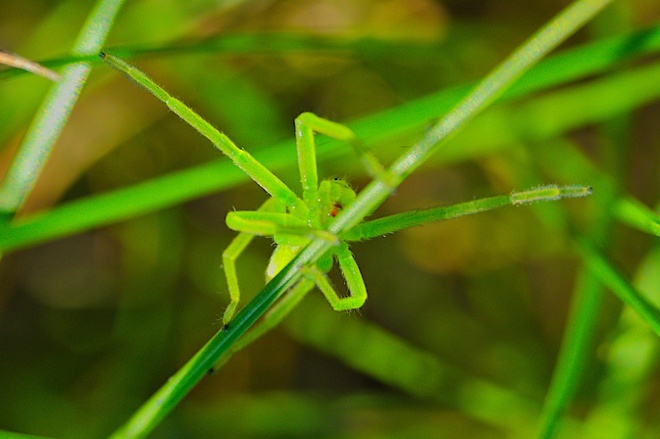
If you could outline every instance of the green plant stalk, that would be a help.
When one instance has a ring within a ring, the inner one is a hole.
[[[528,424],[537,416],[540,406],[538,401],[520,395],[513,390],[472,376],[465,370],[444,360],[433,353],[420,348],[399,336],[367,320],[348,317],[339,319],[319,300],[309,300],[301,304],[302,308],[288,318],[283,324],[295,340],[346,364],[352,369],[411,396],[434,401],[443,406],[466,414],[472,418],[505,431],[520,430],[523,423]],[[448,386],[458,391],[448,391]]]
[[[20,433],[10,432],[11,431],[0,430],[0,436],[4,439],[52,439],[45,436],[39,436]]]
[[[115,438],[124,438],[145,437],[176,405],[206,373],[212,370],[215,363],[224,353],[229,351],[234,342],[246,332],[267,311],[277,298],[298,281],[301,275],[301,267],[315,262],[317,258],[329,250],[330,244],[320,239],[312,242],[299,253],[278,275],[274,277],[254,299],[236,314],[230,325],[225,326],[163,386],[121,427],[110,437]]]
[[[429,56],[428,50],[436,51],[438,47],[420,48],[419,44],[410,45],[374,40],[338,41],[333,38],[320,38],[294,34],[241,34],[236,35],[224,34],[218,37],[191,44],[185,44],[170,46],[125,46],[113,48],[109,51],[122,58],[130,58],[141,56],[189,54],[194,53],[233,54],[250,54],[254,55],[292,53],[328,53],[333,55],[369,57],[376,53],[376,58],[390,58],[394,53],[406,56],[412,53],[414,57]],[[629,34],[610,36],[582,47],[574,48],[548,58],[540,65],[531,69],[525,76],[524,80],[518,81],[509,91],[515,94],[522,90],[527,91],[552,84],[557,85],[575,78],[600,72],[607,69],[612,65],[629,58],[655,52],[660,46],[660,26],[653,26],[648,28],[634,31]],[[45,60],[39,63],[45,67],[54,68],[80,61],[99,63],[97,53],[85,55],[71,55]],[[22,70],[10,69],[0,71],[0,80],[11,78],[25,74]]]
[[[614,204],[612,213],[621,221],[641,231],[660,237],[660,215],[656,213],[636,199],[630,198],[621,198]]]
[[[19,210],[34,186],[74,106],[91,70],[91,64],[87,62],[79,62],[66,67],[59,82],[53,87],[44,101],[21,144],[0,190],[0,211],[5,217],[10,217]],[[72,52],[74,56],[87,55],[99,51],[124,0],[99,0],[87,20],[74,45]]]
[[[644,416],[634,416],[645,408],[648,398],[648,384],[655,380],[659,348],[657,335],[649,330],[645,321],[640,318],[633,309],[622,309],[616,328],[612,330],[613,337],[609,339],[604,377],[599,385],[597,402],[586,418],[583,431],[599,432],[605,429],[613,432],[609,439],[621,439],[633,437],[652,437],[653,427],[642,420]],[[656,305],[660,305],[660,270],[660,246],[657,245],[650,249],[641,262],[636,268],[632,284],[650,301]]]
[[[359,193],[354,203],[339,214],[328,230],[338,236],[355,226],[378,207],[406,177],[427,160],[443,141],[482,111],[522,74],[608,4],[612,0],[580,0],[569,6],[511,55],[491,73],[460,103],[436,125],[413,147],[390,167],[387,178],[382,177],[375,180]],[[113,437],[145,437],[189,391],[230,346],[232,342],[242,336],[285,290],[301,278],[301,267],[313,264],[330,249],[331,244],[321,239],[315,239],[298,254],[250,303],[240,310],[231,324],[216,335],[178,372],[141,407],[128,422],[115,433]]]
[[[584,267],[580,270],[574,290],[572,303],[559,357],[556,365],[538,426],[538,438],[552,438],[559,426],[565,426],[565,420],[561,415],[577,388],[587,359],[586,352],[591,352],[596,326],[594,322],[598,315],[605,293],[603,286],[609,289],[647,323],[657,335],[660,323],[657,307],[652,304],[611,265],[598,249],[606,247],[606,243],[610,238],[614,212],[619,201],[616,181],[597,170],[585,156],[565,140],[553,141],[552,148],[547,148],[538,164],[550,174],[559,179],[578,176],[592,183],[598,190],[598,196],[593,200],[598,209],[599,214],[593,215],[589,231],[592,239],[579,235],[571,237],[577,251],[582,257]],[[652,221],[654,214],[649,215],[635,201],[635,217]]]
[[[594,323],[600,313],[604,292],[599,280],[585,267],[583,262],[576,277],[573,289],[571,303],[560,350],[538,422],[536,438],[549,439],[558,433],[565,434],[564,429],[565,424],[562,414],[566,406],[573,396],[588,362],[590,349],[593,343],[596,325]],[[602,211],[607,203],[602,200],[611,198],[614,193],[614,186],[609,179],[594,172],[593,167],[582,155],[576,152],[571,142],[564,140],[553,141],[552,153],[543,157],[539,165],[556,178],[569,175],[585,178],[598,189],[598,197],[594,197],[593,203]],[[555,208],[552,216],[556,217],[555,223],[562,225],[564,232],[570,235],[567,218],[561,211]],[[590,231],[595,236],[603,236],[602,232],[594,224],[603,225],[603,215],[598,215],[597,220],[590,223]],[[556,150],[565,152],[564,156]]]
[[[576,240],[577,247],[592,274],[598,279],[600,283],[612,291],[621,301],[629,306],[637,312],[651,327],[656,334],[660,336],[660,310],[645,298],[594,246],[586,237],[577,237]]]
[[[139,438],[144,437],[155,428],[158,424],[197,383],[200,379],[213,370],[213,366],[221,355],[229,350],[234,343],[266,312],[281,293],[291,287],[300,278],[300,259],[310,258],[316,251],[315,241],[300,253],[293,261],[271,280],[257,296],[245,307],[238,312],[231,322],[218,332],[141,407],[135,412],[128,422],[113,433],[110,437],[115,439],[126,438]]]
[[[547,394],[539,420],[539,427],[537,437],[541,439],[549,439],[553,437],[559,426],[559,422],[562,412],[576,389],[586,361],[585,349],[592,344],[594,333],[593,319],[598,313],[602,304],[602,287],[597,279],[591,272],[582,270],[577,282],[566,328],[559,356]]]
[[[562,411],[572,396],[588,361],[595,330],[599,325],[595,324],[604,296],[600,280],[589,270],[581,267],[574,289],[572,303],[559,357],[537,426],[539,438],[550,438],[561,424],[561,436],[571,437],[566,428],[568,419],[562,418],[559,424]],[[565,178],[571,178],[589,181],[597,190],[598,196],[591,202],[602,207],[610,205],[609,200],[614,194],[614,186],[608,178],[596,171],[586,158],[577,151],[573,143],[565,139],[556,139],[549,143],[541,154],[531,154],[537,165],[547,173],[551,179],[561,180]],[[583,240],[572,228],[567,214],[555,205],[549,205],[538,212],[541,220],[549,226],[562,229],[563,233],[571,238],[583,260],[587,261],[588,255],[581,251],[577,243]],[[535,165],[516,168],[522,182],[535,181],[539,178],[533,170]],[[588,230],[593,233],[596,228],[593,221]],[[631,295],[640,295],[631,291]],[[594,236],[602,236],[600,232]]]

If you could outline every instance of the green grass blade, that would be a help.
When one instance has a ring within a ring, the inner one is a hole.
[[[329,311],[327,305],[317,300],[307,300],[284,324],[295,339],[340,360],[352,368],[394,388],[399,389],[411,396],[432,400],[467,413],[483,422],[510,431],[529,423],[540,409],[539,403],[519,396],[506,389],[491,383],[475,379],[463,371],[432,354],[414,346],[397,336],[375,325],[348,315],[338,317],[335,313]],[[479,398],[473,398],[472,390],[478,387],[480,391],[473,394]],[[490,399],[490,403],[480,400],[486,396]],[[459,389],[454,392],[447,389]]]
[[[554,435],[562,411],[578,385],[586,360],[587,347],[592,345],[595,326],[592,321],[597,317],[603,301],[602,286],[607,287],[623,302],[633,310],[649,325],[656,335],[660,335],[660,310],[650,302],[584,237],[577,237],[576,245],[590,271],[583,272],[577,288],[578,296],[574,301],[561,353],[547,398],[540,424],[539,438],[549,438]]]
[[[112,53],[123,58],[174,55],[197,53],[230,54],[259,54],[308,53],[318,54],[324,52],[334,56],[356,56],[360,58],[390,59],[393,55],[400,58],[407,57],[415,58],[433,56],[438,49],[434,44],[429,47],[419,44],[412,44],[366,39],[360,39],[351,41],[295,34],[241,34],[233,35],[224,33],[220,36],[191,44],[180,44],[173,46],[120,46],[109,49]],[[637,30],[628,34],[611,36],[580,48],[575,48],[547,58],[542,65],[533,68],[518,81],[506,95],[524,93],[553,84],[557,85],[584,76],[605,71],[612,66],[628,59],[657,51],[660,46],[660,26],[653,26],[646,29]],[[90,55],[68,55],[38,62],[47,68],[55,68],[81,61],[100,63],[95,53]],[[0,80],[23,75],[24,71],[13,69],[0,71]]]
[[[578,238],[577,242],[580,252],[584,255],[584,259],[592,273],[599,279],[601,283],[613,292],[619,299],[638,313],[642,319],[646,321],[657,335],[660,335],[660,310],[648,301],[644,297],[591,243],[584,238]]]
[[[65,236],[105,224],[109,224],[144,213],[158,210],[168,206],[180,203],[193,197],[212,193],[218,189],[218,184],[222,188],[229,188],[245,181],[245,174],[228,161],[214,161],[196,167],[166,175],[131,187],[68,203],[54,210],[37,214],[27,218],[20,218],[8,225],[0,225],[0,248],[7,250],[21,248],[36,243]]]
[[[555,435],[563,423],[560,423],[562,413],[574,394],[575,390],[578,386],[589,361],[595,335],[595,321],[599,315],[605,295],[602,285],[595,275],[585,267],[584,261],[573,288],[573,296],[559,354],[546,396],[544,406],[539,421],[537,437],[547,439]],[[589,226],[595,239],[605,242],[612,219],[607,215],[608,207],[616,192],[614,183],[595,167],[566,140],[558,140],[551,143],[550,154],[544,154],[538,160],[540,167],[556,178],[580,178],[590,182],[595,188],[595,195],[592,199],[601,215],[592,215],[598,219]],[[552,212],[559,217],[559,223],[565,226],[567,222],[566,215],[562,212]]]
[[[92,66],[86,61],[67,66],[60,81],[53,87],[43,103],[37,115],[29,129],[0,190],[0,212],[10,215],[17,211],[22,205],[35,183],[76,102]],[[99,0],[87,20],[72,50],[74,55],[96,53],[101,47],[124,0]]]
[[[582,273],[576,284],[576,295],[572,302],[566,332],[557,364],[554,371],[553,376],[540,419],[538,438],[550,439],[558,427],[558,422],[563,409],[571,397],[578,384],[588,356],[585,354],[586,348],[592,345],[594,334],[594,326],[592,321],[598,314],[602,304],[602,288],[598,280],[589,273]]]
[[[588,353],[593,352],[593,343],[598,325],[594,323],[599,317],[605,294],[603,286],[595,271],[588,268],[587,256],[583,256],[583,266],[578,274],[573,293],[573,297],[560,351],[539,423],[538,438],[552,438],[560,426],[562,412],[571,399],[582,378],[583,372],[591,357]],[[611,208],[618,196],[617,185],[610,176],[596,168],[584,154],[570,142],[563,139],[555,140],[536,157],[537,165],[554,178],[560,180],[568,178],[588,181],[595,187],[595,196],[591,198],[598,212],[589,214],[593,219],[589,225],[593,240],[597,241],[603,249],[611,235],[610,231],[613,219],[610,214]],[[566,217],[561,212],[552,212],[560,217],[559,224],[567,224]],[[577,245],[579,254],[584,254]]]
[[[420,166],[447,140],[483,111],[512,84],[544,56],[606,5],[609,1],[579,1],[574,3],[559,14],[551,23],[540,30],[516,51],[490,73],[463,99],[432,128],[406,153],[401,156],[388,170],[389,174],[387,180],[379,178],[368,185],[358,196],[354,204],[340,214],[330,226],[329,231],[336,234],[340,234],[355,226],[382,204],[402,181]]]
[[[554,435],[558,427],[561,414],[573,396],[586,366],[593,363],[592,354],[595,350],[595,342],[605,296],[604,286],[608,286],[625,302],[636,308],[637,312],[649,319],[651,324],[657,319],[657,310],[638,293],[631,286],[612,266],[598,249],[607,247],[611,238],[611,233],[614,220],[611,207],[620,196],[621,166],[618,164],[625,160],[630,126],[628,115],[619,115],[607,120],[608,124],[599,127],[600,137],[604,138],[602,153],[605,158],[603,165],[615,177],[606,179],[600,178],[594,184],[602,195],[596,199],[597,213],[591,215],[590,238],[579,236],[574,239],[584,265],[578,276],[579,281],[575,293],[569,321],[565,333],[560,354],[545,404],[540,426],[540,437],[548,438]],[[625,28],[627,15],[622,9],[611,8],[600,23],[601,27],[607,25],[607,34],[616,29]],[[616,87],[613,83],[606,93],[615,93]],[[564,166],[567,161],[563,160],[560,166]],[[651,80],[656,85],[658,80]]]
[[[613,205],[613,214],[622,222],[643,232],[657,236],[660,236],[660,216],[637,200],[630,197],[620,199]]]
[[[26,434],[12,432],[1,430],[0,431],[0,436],[4,439],[49,439],[48,437],[42,436],[38,436]]]
[[[627,307],[622,311],[616,328],[611,332],[616,335],[608,344],[606,367],[605,375],[599,387],[597,406],[591,411],[585,422],[585,431],[594,432],[589,438],[596,438],[600,431],[608,431],[610,439],[637,437],[645,437],[640,428],[644,423],[640,415],[647,400],[647,391],[644,383],[652,382],[656,368],[660,345],[657,336],[633,308]],[[660,269],[660,246],[656,245],[646,256],[634,276],[634,286],[657,307],[660,303]]]
[[[531,100],[506,106],[500,106],[484,114],[472,122],[470,130],[463,131],[448,143],[441,154],[433,158],[434,163],[453,163],[470,158],[497,153],[520,142],[542,142],[555,138],[575,129],[596,123],[606,121],[613,117],[630,111],[634,108],[654,102],[660,95],[660,85],[656,79],[660,73],[660,63],[654,63],[640,68],[609,75],[592,81],[559,90]],[[595,105],[584,106],[585,98]],[[562,181],[572,181],[571,177]]]

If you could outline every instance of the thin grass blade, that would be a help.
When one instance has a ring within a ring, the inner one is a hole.
[[[55,144],[74,106],[91,70],[91,64],[86,61],[67,66],[61,79],[52,89],[44,101],[19,148],[16,156],[0,190],[0,211],[6,216],[11,216],[18,211],[31,191]],[[97,52],[101,47],[124,0],[99,0],[87,20],[72,50],[74,55],[84,55]]]
[[[3,64],[27,71],[46,78],[54,82],[59,81],[61,75],[37,63],[17,55],[1,51],[0,52],[0,64]]]

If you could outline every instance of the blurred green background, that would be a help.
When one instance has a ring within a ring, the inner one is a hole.
[[[594,197],[545,205],[511,208],[422,227],[352,246],[370,295],[365,307],[355,312],[336,314],[315,290],[281,327],[240,353],[214,375],[208,376],[156,430],[152,437],[484,437],[531,437],[555,366],[572,298],[586,276],[566,230],[556,218],[558,208],[572,218],[573,227],[588,232],[603,219],[598,182],[561,152],[560,145],[588,159],[606,181],[654,209],[660,194],[657,124],[660,108],[656,102],[592,125],[576,127],[551,140],[538,141],[512,136],[490,151],[459,160],[441,158],[410,177],[376,214],[382,215],[502,194],[540,183],[593,184]],[[126,55],[170,91],[203,114],[242,147],[255,152],[293,136],[293,119],[304,110],[345,123],[446,88],[476,81],[567,3],[563,1],[451,1],[411,0],[210,1],[139,0],[126,2],[106,46]],[[6,254],[0,263],[0,429],[54,437],[103,437],[115,429],[217,331],[228,298],[220,256],[234,235],[223,223],[227,211],[255,209],[266,197],[257,184],[249,183],[123,222]],[[202,138],[154,99],[108,67],[97,63],[79,102],[22,214],[26,216],[77,199],[122,188],[222,157]],[[652,437],[660,429],[656,338],[639,322],[631,339],[625,325],[634,320],[609,293],[594,318],[595,341],[583,357],[585,370],[560,437],[629,437]],[[68,51],[92,6],[93,1],[8,1],[0,3],[0,48],[37,60],[55,59]],[[42,78],[24,75],[0,80],[0,171],[4,173],[49,84]],[[604,252],[639,289],[658,293],[658,239],[617,223],[605,228]],[[660,8],[654,0],[617,1],[565,47],[658,24]],[[259,238],[242,257],[238,268],[245,301],[261,289],[272,242]],[[354,187],[362,189],[369,179],[351,157],[322,161],[320,175],[347,177]],[[426,127],[389,139],[373,151],[387,161],[404,152]],[[294,165],[278,174],[297,191],[300,186]],[[291,37],[305,44],[299,50],[271,48]],[[235,36],[262,35],[246,44]],[[560,117],[563,109],[552,108],[546,118]],[[628,405],[604,416],[624,399]],[[240,41],[233,49],[221,42]]]

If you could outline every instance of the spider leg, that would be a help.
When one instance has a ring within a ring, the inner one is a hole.
[[[230,301],[225,310],[223,317],[223,324],[228,324],[234,314],[240,298],[240,291],[235,264],[237,259],[255,236],[247,233],[239,233],[232,241],[222,254],[223,266],[230,296]]]
[[[318,181],[316,161],[316,150],[312,133],[316,132],[348,143],[359,157],[371,177],[382,181],[386,184],[393,185],[398,182],[394,175],[383,166],[377,158],[357,137],[352,130],[344,125],[322,118],[312,113],[306,112],[296,117],[296,137],[298,152],[299,167],[305,201],[310,200],[315,200],[315,192],[318,186]]]
[[[234,314],[240,298],[240,291],[236,269],[236,261],[255,236],[255,234],[243,231],[236,236],[222,254],[223,266],[230,296],[230,302],[225,311],[223,317],[223,324],[228,324]],[[257,212],[270,212],[278,210],[278,202],[275,198],[270,198],[260,206]]]
[[[358,266],[346,242],[343,242],[335,251],[339,267],[346,282],[349,291],[351,295],[349,300],[342,302],[348,307],[344,309],[356,309],[361,307],[365,302],[367,298],[367,293],[364,281]]]
[[[242,170],[272,196],[291,209],[298,209],[302,211],[306,209],[302,200],[274,174],[245,150],[239,147],[228,137],[213,126],[195,111],[180,100],[174,97],[161,87],[145,73],[121,59],[113,55],[101,52],[100,57],[110,66],[122,72],[145,90],[163,102],[173,112],[210,141],[218,149],[234,162],[236,166]]]
[[[290,214],[282,212],[269,212],[268,211],[238,211],[230,212],[227,216],[226,223],[230,229],[249,234],[263,236],[273,236],[278,243],[288,243],[284,237],[289,236],[304,244],[308,243],[304,239],[310,239],[314,237],[318,237],[334,244],[338,244],[338,238],[334,235],[324,230],[318,230],[309,228],[306,222]]]
[[[346,244],[341,244],[335,253],[351,294],[351,297],[339,297],[323,272],[316,266],[304,268],[305,277],[279,299],[265,315],[262,320],[232,346],[231,353],[238,351],[254,341],[279,324],[302,300],[316,285],[320,289],[335,310],[346,310],[360,308],[366,299],[366,288],[357,265]]]
[[[283,296],[265,316],[261,324],[249,332],[246,337],[239,340],[239,349],[250,343],[281,322],[298,304],[315,285],[320,289],[335,310],[347,310],[360,308],[366,300],[367,296],[366,287],[358,267],[346,243],[341,243],[334,253],[337,257],[338,263],[348,286],[351,297],[339,297],[335,290],[330,284],[326,276],[318,266],[303,268],[305,275],[299,283]]]
[[[314,282],[324,295],[334,310],[341,311],[360,308],[365,302],[367,297],[367,293],[365,284],[356,262],[349,250],[346,243],[342,242],[334,251],[342,273],[347,284],[351,296],[341,297],[332,286],[326,276],[317,266],[307,267],[303,268],[305,276],[314,281]]]
[[[228,324],[235,313],[240,297],[240,290],[236,270],[236,261],[255,236],[273,236],[278,246],[275,250],[267,271],[267,275],[271,278],[296,254],[285,251],[289,249],[297,249],[316,236],[338,246],[339,241],[336,236],[324,230],[310,229],[304,221],[286,213],[284,207],[275,198],[270,198],[256,211],[234,211],[227,214],[226,222],[229,228],[240,232],[223,252],[223,264],[230,297],[230,302],[225,311],[223,318],[223,324]]]

